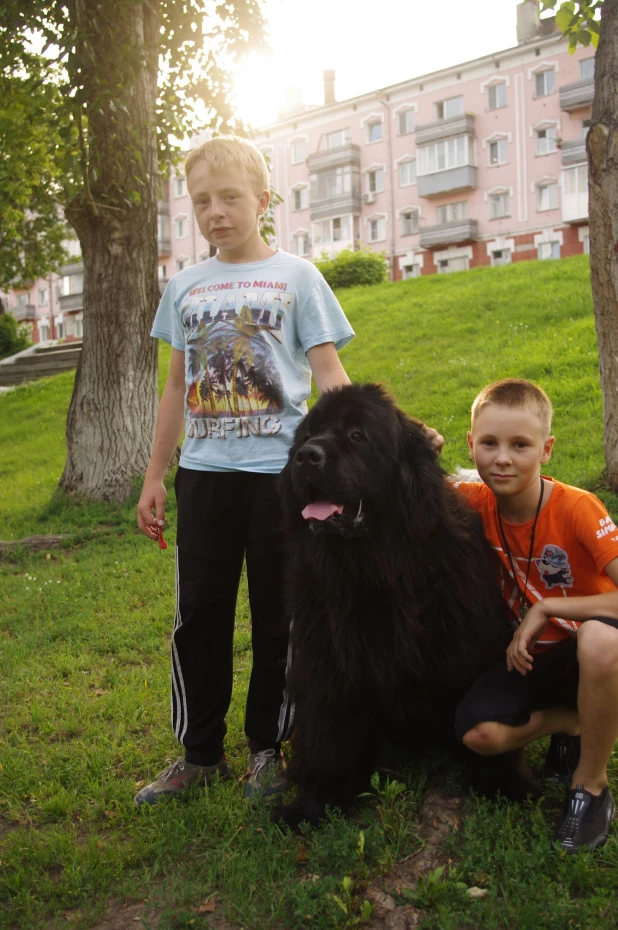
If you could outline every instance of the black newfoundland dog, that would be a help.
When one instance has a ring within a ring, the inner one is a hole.
[[[449,484],[419,423],[402,413],[379,385],[352,385],[323,395],[298,429],[281,481],[289,546],[290,603],[292,623],[288,692],[295,709],[289,779],[299,787],[295,801],[275,809],[273,816],[295,828],[303,819],[316,824],[330,805],[348,812],[376,769],[379,749],[392,735],[414,747],[455,743],[453,725],[455,706],[479,673],[503,657],[510,633],[479,519]],[[488,796],[499,790],[508,797],[521,799],[530,788],[513,755],[484,759],[464,750],[474,768],[472,784]]]

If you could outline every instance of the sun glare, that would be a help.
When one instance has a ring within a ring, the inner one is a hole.
[[[262,55],[248,58],[238,66],[233,81],[237,115],[244,121],[256,128],[276,121],[279,109],[284,105],[288,88],[274,57]]]

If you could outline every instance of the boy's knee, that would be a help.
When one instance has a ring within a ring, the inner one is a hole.
[[[581,624],[577,638],[577,656],[580,667],[580,674],[590,669],[595,676],[618,674],[618,629],[599,621],[592,619]]]
[[[462,742],[471,750],[482,755],[494,755],[503,751],[503,740],[500,731],[500,725],[492,721],[486,721],[478,724],[466,732],[462,738]]]

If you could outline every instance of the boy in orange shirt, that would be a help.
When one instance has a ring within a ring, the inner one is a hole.
[[[506,662],[488,670],[472,687],[459,706],[456,718],[457,735],[472,750],[486,756],[520,748],[539,738],[553,735],[543,774],[556,781],[569,781],[570,791],[554,840],[568,852],[596,848],[607,841],[615,806],[608,786],[607,765],[618,735],[618,531],[602,503],[590,493],[541,475],[539,466],[550,460],[554,439],[551,433],[552,404],[538,386],[521,379],[506,379],[487,386],[473,402],[469,449],[483,483],[457,482],[456,486],[482,516],[485,533],[498,558],[503,594],[513,613],[514,636],[507,650]]]

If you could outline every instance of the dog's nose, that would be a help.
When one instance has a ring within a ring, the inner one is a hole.
[[[298,465],[309,465],[315,467],[320,467],[325,463],[326,455],[323,449],[318,445],[310,443],[306,443],[297,451],[294,462]]]

